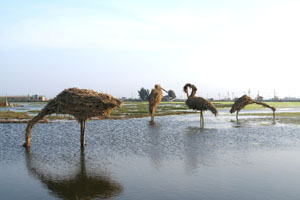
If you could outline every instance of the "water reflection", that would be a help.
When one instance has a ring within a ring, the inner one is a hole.
[[[190,173],[194,173],[199,167],[198,165],[204,166],[208,166],[215,165],[216,152],[213,149],[213,143],[212,145],[210,138],[209,140],[210,134],[214,134],[215,130],[213,129],[208,129],[195,128],[189,127],[189,128],[184,136],[185,138],[184,145],[185,167],[187,172]]]
[[[26,152],[26,165],[30,175],[39,180],[46,186],[51,193],[50,194],[63,199],[92,199],[96,198],[104,199],[116,196],[123,192],[123,186],[116,182],[112,180],[108,174],[104,172],[100,173],[95,170],[87,170],[87,168],[85,156],[84,149],[81,150],[78,164],[78,159],[75,160],[75,165],[77,169],[72,171],[73,164],[74,160],[68,160],[69,166],[64,165],[62,170],[58,170],[61,166],[60,161],[55,158],[48,159],[49,157],[46,158],[42,155],[37,154],[39,153],[34,154],[30,152],[30,148]]]
[[[257,118],[251,117],[253,118],[241,119],[238,121],[234,120],[230,120],[231,123],[233,128],[238,128],[245,127],[253,125],[258,125],[269,126],[273,126],[277,125],[277,123],[275,119],[261,118]]]
[[[162,166],[163,154],[162,156],[163,147],[162,149],[161,139],[162,141],[161,134],[162,134],[160,131],[161,127],[158,125],[157,124],[149,126],[149,134],[147,135],[149,140],[149,154],[151,161],[154,165],[157,170]]]

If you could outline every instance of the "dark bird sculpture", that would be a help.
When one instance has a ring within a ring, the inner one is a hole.
[[[203,111],[210,110],[216,117],[218,113],[218,112],[217,108],[209,101],[201,97],[195,97],[196,92],[197,90],[196,86],[189,83],[187,83],[183,88],[184,91],[187,95],[186,105],[190,108],[196,110],[200,110],[200,127],[203,128],[204,128],[204,122]],[[188,93],[188,88],[191,88],[192,90],[190,96]]]
[[[273,119],[275,119],[275,114],[276,108],[262,102],[253,100],[253,99],[246,95],[243,95],[243,96],[237,99],[232,106],[232,107],[230,111],[231,114],[235,112],[237,112],[236,115],[236,119],[238,122],[238,117],[239,111],[245,107],[246,106],[250,104],[256,103],[254,104],[262,105],[264,107],[270,108],[273,112]]]
[[[93,117],[105,115],[109,115],[110,111],[115,108],[120,107],[124,104],[123,103],[109,94],[99,93],[92,90],[73,88],[69,88],[71,89],[66,89],[59,94],[53,99],[49,101],[47,105],[41,110],[39,114],[29,121],[26,130],[24,147],[29,147],[31,144],[31,130],[36,123],[47,115],[55,114],[68,114],[74,116],[80,124],[81,128],[81,147],[85,146],[85,140],[84,138],[85,134],[85,130],[86,120],[87,120]]]
[[[151,117],[151,124],[154,124],[154,115],[157,107],[159,103],[160,103],[163,96],[162,90],[165,90],[163,91],[167,92],[166,90],[162,88],[159,84],[156,84],[154,90],[153,88],[150,94],[148,99],[149,101],[149,110]]]

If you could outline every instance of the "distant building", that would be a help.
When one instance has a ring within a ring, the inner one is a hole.
[[[284,101],[299,101],[300,99],[296,97],[286,97],[285,96]]]
[[[2,98],[8,98],[6,99],[10,102],[28,102],[43,101],[47,101],[46,97],[41,95],[41,96],[36,94],[36,95],[20,96],[14,96],[0,97],[0,99]]]
[[[275,101],[279,101],[280,100],[278,96],[273,96],[275,97],[271,100]]]
[[[46,97],[44,96],[39,96],[39,101],[46,101]]]
[[[263,97],[259,95],[256,95],[258,96],[254,99],[257,101],[263,101]]]
[[[11,103],[7,101],[9,100],[6,98],[4,102],[3,99],[0,99],[0,107],[13,107],[15,106]]]

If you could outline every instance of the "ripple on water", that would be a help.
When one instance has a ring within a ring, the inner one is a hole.
[[[205,128],[200,130],[199,115],[190,115],[155,117],[156,125],[149,125],[149,118],[118,120],[87,121],[86,138],[87,146],[83,152],[80,147],[80,128],[78,123],[74,121],[37,124],[32,131],[32,146],[28,153],[21,146],[24,141],[24,135],[26,124],[0,124],[0,167],[18,165],[23,164],[30,176],[37,180],[55,196],[64,199],[76,198],[63,193],[66,187],[75,188],[88,182],[90,188],[99,186],[107,188],[111,191],[106,198],[122,194],[124,199],[131,199],[137,193],[144,199],[152,194],[155,199],[163,199],[162,193],[166,192],[165,199],[172,199],[172,194],[176,193],[184,199],[192,195],[209,199],[219,199],[214,195],[217,189],[221,194],[230,193],[230,188],[245,184],[244,180],[249,179],[248,190],[241,189],[241,195],[246,195],[249,188],[253,193],[257,188],[253,185],[264,182],[256,177],[265,176],[262,172],[266,169],[275,173],[278,169],[276,163],[281,167],[280,159],[285,159],[287,155],[295,156],[300,149],[300,133],[299,126],[281,123],[272,124],[269,118],[241,117],[240,122],[232,121],[233,116],[227,115],[220,115],[217,119],[213,115],[205,114]],[[95,190],[82,191],[78,196],[88,193],[90,197],[101,196],[106,194]],[[226,181],[221,186],[219,178],[221,175]],[[287,162],[291,163],[295,157],[291,157]],[[289,166],[284,166],[285,170],[289,171]],[[223,186],[230,182],[232,186]],[[285,179],[277,174],[278,179]],[[51,187],[54,185],[61,185],[58,187]],[[294,190],[291,194],[297,194]]]

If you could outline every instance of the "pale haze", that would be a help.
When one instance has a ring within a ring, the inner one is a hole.
[[[65,88],[74,87],[85,88],[112,94],[117,97],[137,97],[137,90],[142,87],[150,89],[157,83],[161,84],[166,90],[173,89],[179,98],[185,98],[182,87],[189,82],[197,86],[199,96],[216,98],[229,95],[239,96],[251,89],[251,96],[257,95],[258,91],[265,98],[273,97],[275,91],[281,97],[289,96],[300,97],[299,79],[300,55],[300,1],[276,0],[197,1],[188,0],[182,1],[171,0],[137,1],[131,0],[127,1],[119,0],[112,1],[96,0],[77,0],[35,1],[31,0],[21,1],[11,0],[1,2],[0,11],[0,66],[1,70],[0,95],[19,95],[36,94],[45,95],[50,99]]]

